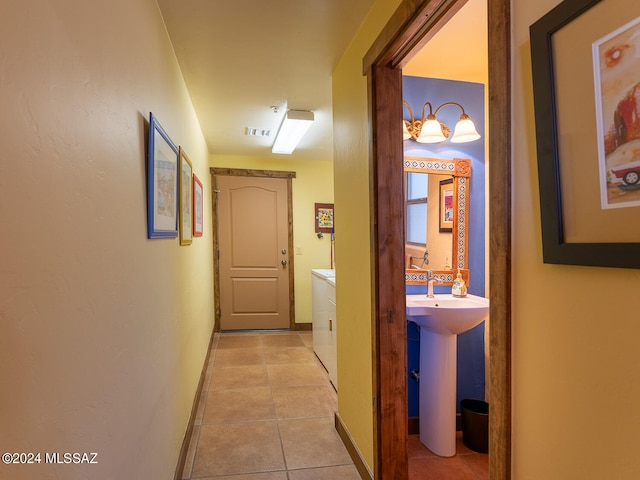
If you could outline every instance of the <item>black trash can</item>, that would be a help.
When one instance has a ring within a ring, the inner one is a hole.
[[[463,399],[461,402],[461,414],[463,442],[470,449],[480,453],[488,453],[488,421],[489,407],[488,403],[480,400],[470,399]]]

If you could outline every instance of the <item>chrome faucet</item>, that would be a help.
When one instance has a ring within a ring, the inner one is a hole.
[[[428,269],[427,274],[427,284],[428,288],[427,295],[428,298],[434,298],[434,293],[433,289],[434,285],[434,282],[441,283],[442,283],[442,281],[436,277],[433,271]]]

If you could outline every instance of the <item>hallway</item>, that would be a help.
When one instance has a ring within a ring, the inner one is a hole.
[[[312,351],[312,332],[232,332],[215,334],[182,480],[361,480],[359,475],[334,427],[334,413],[337,409],[337,396],[329,381],[327,372]],[[421,444],[417,435],[409,435],[409,479],[414,480],[486,480],[488,476],[488,456],[476,453],[465,447],[458,432],[457,456],[449,458],[438,458]]]

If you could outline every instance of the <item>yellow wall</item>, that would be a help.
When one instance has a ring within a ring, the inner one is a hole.
[[[513,213],[513,471],[515,479],[565,480],[569,478],[629,480],[639,478],[640,458],[637,454],[637,434],[640,424],[638,409],[640,365],[637,345],[640,334],[639,314],[635,299],[640,288],[640,271],[634,270],[542,264],[542,256],[529,33],[529,26],[559,2],[552,0],[529,1],[514,0],[513,14]],[[628,209],[630,222],[638,219],[638,207]]]
[[[325,234],[321,240],[316,236],[314,219],[315,213],[315,203],[333,203],[334,196],[333,187],[333,161],[305,161],[295,160],[295,154],[280,159],[223,155],[212,155],[209,160],[212,167],[287,171],[297,172],[292,182],[293,207],[295,299],[295,315],[296,323],[311,323],[311,268],[330,268],[331,260],[330,234]]]
[[[398,5],[400,1],[378,0],[375,4],[334,72],[333,79],[335,201],[337,223],[336,237],[337,283],[337,326],[338,382],[340,389],[338,393],[339,413],[346,427],[369,466],[373,470],[373,450],[372,331],[370,252],[369,165],[369,132],[367,112],[367,80],[362,74],[362,58]]]
[[[126,478],[167,479],[173,476],[213,325],[213,281],[210,267],[212,261],[210,210],[205,209],[203,238],[195,238],[191,247],[180,247],[177,239],[148,240],[146,226],[146,128],[152,110],[177,145],[183,145],[204,185],[206,198],[210,191],[207,149],[155,0],[92,2],[26,0],[4,4],[0,22],[0,130],[3,151],[0,169],[0,363],[3,373],[0,395],[0,444],[3,452],[42,452],[41,465],[0,465],[0,478]],[[97,452],[98,465],[72,467],[44,463],[44,452]]]

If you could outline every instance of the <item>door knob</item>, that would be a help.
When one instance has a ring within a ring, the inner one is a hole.
[[[281,252],[284,256],[287,252],[286,249],[282,249]]]
[[[285,259],[281,260],[281,262],[280,262],[283,267],[284,268],[285,268],[287,264],[287,260],[283,260]]]

